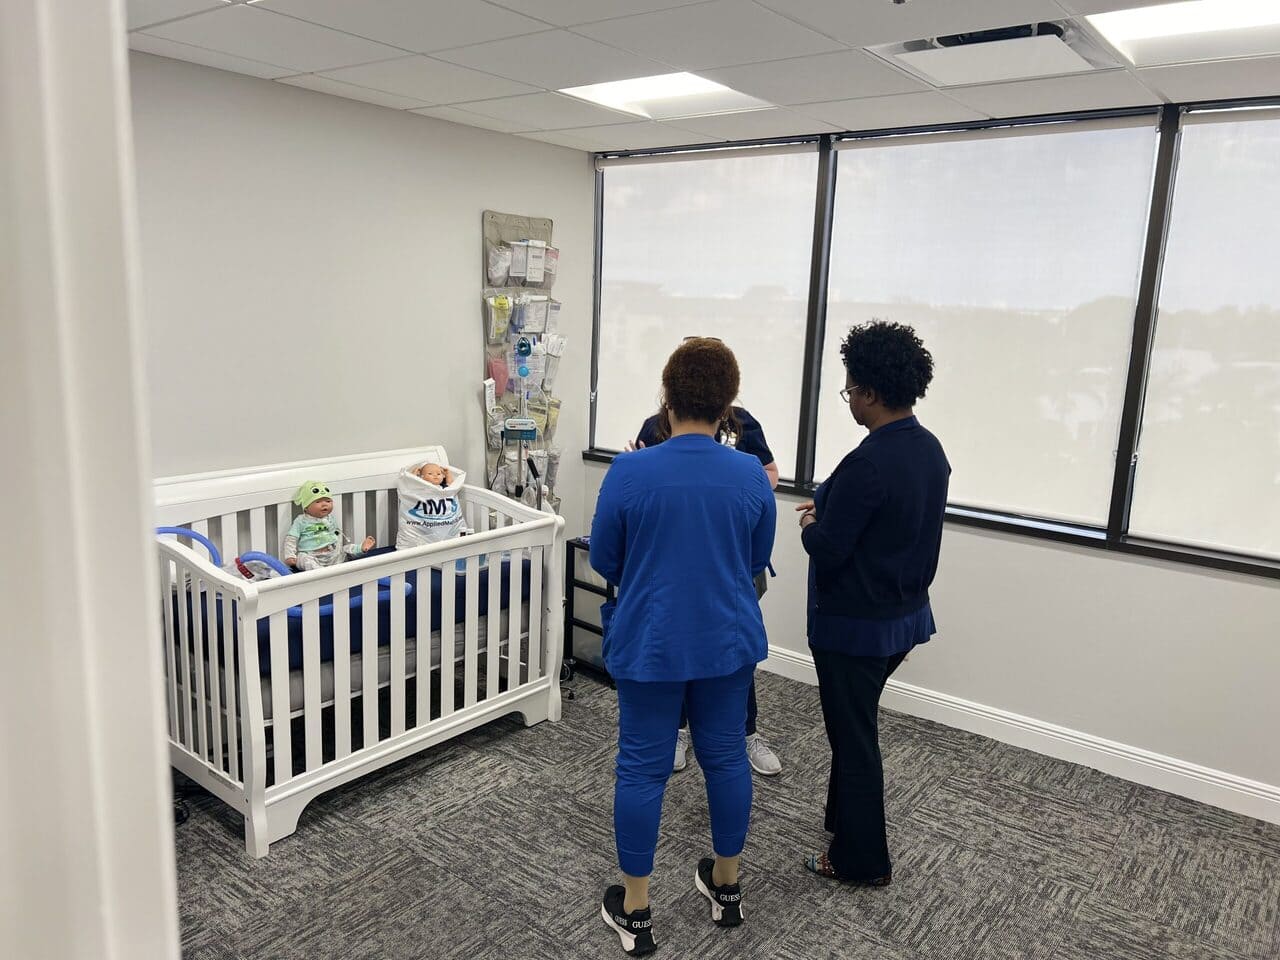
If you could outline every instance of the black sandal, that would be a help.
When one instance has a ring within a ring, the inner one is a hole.
[[[865,881],[855,880],[850,880],[840,876],[833,867],[825,853],[814,853],[805,859],[804,865],[807,870],[821,877],[854,886],[877,887],[887,887],[892,881],[891,874]]]

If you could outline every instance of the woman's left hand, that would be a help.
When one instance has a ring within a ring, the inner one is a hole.
[[[817,517],[815,512],[811,509],[803,513],[799,520],[799,525],[802,530],[812,524],[817,522]]]

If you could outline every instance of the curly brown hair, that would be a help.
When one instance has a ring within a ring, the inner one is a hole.
[[[725,417],[740,389],[740,372],[734,353],[719,340],[700,338],[686,341],[668,359],[662,374],[664,409],[669,408],[679,419],[715,423]]]

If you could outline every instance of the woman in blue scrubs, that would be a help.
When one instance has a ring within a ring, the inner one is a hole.
[[[779,468],[766,440],[762,426],[745,408],[734,406],[719,426],[715,438],[719,442],[756,457],[760,462],[773,489],[779,483]],[[776,776],[783,770],[779,758],[757,728],[757,699],[754,678],[748,696],[746,724],[748,760],[754,771],[764,776]],[[627,444],[627,451],[659,445],[671,436],[671,426],[665,409],[646,419],[634,443]],[[680,727],[673,760],[673,770],[678,772],[686,768],[691,741],[686,711],[681,714]],[[767,590],[769,572],[761,572],[754,582],[757,599],[761,599]]]
[[[745,843],[752,792],[745,738],[747,698],[756,664],[767,657],[767,639],[752,580],[767,567],[775,535],[776,507],[770,483],[756,458],[716,442],[715,435],[739,391],[740,373],[732,352],[718,340],[702,338],[687,341],[671,355],[662,373],[663,401],[671,426],[670,438],[660,445],[616,458],[602,485],[591,532],[590,564],[619,590],[615,608],[605,610],[604,660],[619,692],[619,734],[614,817],[618,859],[625,883],[607,888],[600,912],[630,954],[644,954],[655,948],[648,894],[666,782],[670,776],[682,704],[687,704],[693,742],[706,780],[714,855],[697,863],[693,885],[710,903],[712,921],[724,927],[742,923],[739,859]]]

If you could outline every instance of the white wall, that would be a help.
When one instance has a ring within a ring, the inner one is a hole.
[[[445,443],[454,462],[477,473],[483,471],[481,284],[481,213],[485,208],[550,217],[562,255],[555,295],[564,303],[562,327],[571,340],[556,389],[565,400],[556,441],[575,453],[586,445],[594,179],[588,154],[135,52],[131,60],[153,457],[158,476],[436,443]],[[566,455],[559,480],[566,515],[580,514],[582,470],[577,458]]]
[[[937,710],[915,695],[886,697],[886,705],[917,712],[1260,816],[1280,819],[1280,695],[1280,583],[947,525],[932,597],[940,634],[910,657],[894,678],[946,707]],[[800,545],[793,498],[781,496],[774,564],[778,572],[763,603],[771,646],[779,650],[776,668],[802,677],[807,646],[804,631],[807,560]],[[1090,743],[1067,750],[1047,724],[1083,734]],[[605,467],[590,463],[585,525]],[[1177,761],[1172,774],[1149,769],[1164,762],[1132,759],[1143,750]],[[1264,797],[1230,796],[1231,791],[1257,789],[1225,782],[1234,777],[1259,782]],[[1127,764],[1101,755],[1115,748],[1091,743],[1097,737],[1122,747]],[[1038,737],[1016,728],[1028,717]],[[1184,772],[1186,764],[1209,768],[1207,774]],[[1210,785],[1190,783],[1186,777],[1212,780]],[[1018,715],[1011,724],[1001,713]]]

